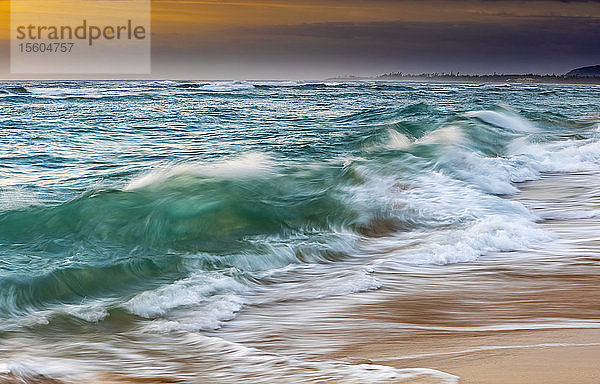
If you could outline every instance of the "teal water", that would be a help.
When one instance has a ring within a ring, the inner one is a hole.
[[[538,179],[545,174],[600,170],[600,86],[387,83],[363,82],[22,82],[0,83],[0,338],[58,332],[117,334],[138,331],[152,335],[186,331],[198,335],[220,328],[247,307],[346,295],[380,288],[377,271],[425,270],[431,266],[476,263],[480,257],[494,252],[524,250],[552,239],[552,235],[538,224],[540,217],[508,196],[517,192],[519,182]],[[8,346],[0,351],[11,365],[0,369],[10,373],[21,362]]]

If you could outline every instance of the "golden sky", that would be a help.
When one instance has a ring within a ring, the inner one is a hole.
[[[205,1],[185,0],[152,0],[154,33],[188,32],[199,31],[211,28],[227,28],[245,25],[291,25],[307,23],[344,22],[374,22],[397,21],[420,22],[455,22],[472,21],[485,22],[507,17],[556,16],[565,17],[600,16],[600,5],[596,2],[524,1],[467,1],[379,0],[309,0],[293,1],[289,0],[239,1],[227,1],[209,0]]]
[[[7,39],[9,34],[10,22],[10,14],[9,16],[10,8],[10,4],[9,0],[0,0],[0,39]]]
[[[435,56],[435,51],[445,51],[450,43],[458,56],[466,56],[464,61],[448,59],[443,63],[449,70],[480,71],[490,66],[489,52],[478,57],[468,50],[480,49],[489,41],[491,53],[498,52],[497,59],[507,55],[512,56],[510,65],[499,65],[489,71],[513,68],[535,68],[534,53],[521,60],[520,55],[528,53],[524,46],[512,51],[507,48],[512,38],[515,45],[544,45],[544,49],[563,49],[570,39],[587,39],[598,31],[596,22],[600,19],[600,3],[596,1],[583,1],[421,0],[266,0],[259,1],[239,0],[152,0],[152,38],[156,67],[168,74],[169,68],[191,76],[190,69],[224,67],[236,75],[234,60],[243,62],[245,68],[261,68],[269,64],[292,67],[301,59],[311,68],[321,61],[325,65],[336,66],[336,56],[340,64],[340,70],[351,70],[352,52],[358,55],[362,52],[370,58],[357,58],[356,72],[365,69],[372,63],[373,70],[412,70],[421,66],[426,70],[435,70],[434,62],[444,58]],[[9,36],[9,0],[0,0],[0,48],[3,52],[0,73],[7,71],[7,40]],[[574,65],[599,59],[597,49],[590,40],[590,52],[569,51]],[[545,58],[541,70],[555,68]],[[41,12],[49,0],[38,0]],[[558,69],[570,65],[562,62],[554,66]],[[251,76],[251,70],[239,74]],[[560,36],[558,29],[565,29]]]

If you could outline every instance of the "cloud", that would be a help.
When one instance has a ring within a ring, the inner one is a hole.
[[[240,28],[240,35],[246,35],[246,43],[253,41],[256,48],[262,41],[271,45],[279,40],[286,45],[293,45],[297,48],[315,46],[328,46],[335,51],[336,47],[360,47],[368,51],[389,48],[401,49],[406,52],[429,51],[433,54],[440,52],[457,54],[479,52],[496,52],[531,55],[533,51],[539,53],[552,49],[554,55],[559,55],[576,53],[600,54],[600,45],[596,44],[600,31],[600,19],[580,17],[531,17],[527,18],[515,18],[494,22],[437,22],[433,23],[423,22],[321,23]]]
[[[495,22],[345,22],[235,27],[209,39],[195,40],[192,50],[201,56],[200,63],[219,62],[239,63],[244,68],[264,66],[268,68],[327,68],[327,73],[372,72],[399,70],[406,72],[451,71],[471,72],[514,71],[553,72],[562,73],[576,66],[600,62],[600,47],[597,43],[597,37],[600,33],[600,19],[581,17],[518,17],[499,20]]]

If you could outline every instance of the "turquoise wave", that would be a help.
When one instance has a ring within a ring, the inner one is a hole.
[[[105,311],[117,310],[143,317],[168,316],[178,308],[203,308],[215,297],[226,296],[232,305],[226,310],[236,312],[248,293],[286,282],[284,277],[270,275],[300,264],[308,279],[328,279],[328,267],[363,265],[389,259],[399,264],[441,264],[472,261],[487,252],[525,248],[543,237],[532,214],[523,206],[501,197],[519,191],[514,183],[537,178],[543,173],[599,169],[597,89],[542,86],[542,100],[530,89],[460,85],[372,83],[148,82],[25,82],[0,85],[0,104],[13,112],[0,115],[7,133],[0,140],[4,150],[0,202],[0,317],[6,320],[65,310],[100,302]],[[501,92],[511,107],[500,105],[492,92]],[[409,247],[404,243],[408,237],[418,239]]]

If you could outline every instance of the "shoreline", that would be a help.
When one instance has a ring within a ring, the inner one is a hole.
[[[435,77],[415,76],[389,77],[351,77],[329,78],[324,81],[378,81],[383,83],[388,82],[413,82],[436,83],[463,83],[486,84],[534,84],[557,85],[600,85],[600,77],[579,78],[575,77],[567,77],[531,78],[519,75],[515,76],[509,75],[507,76],[463,76],[459,77],[453,76],[439,76]]]
[[[503,383],[525,384],[534,382],[583,384],[600,381],[600,369],[597,365],[597,358],[600,354],[600,343],[589,342],[593,340],[600,340],[600,329],[555,329],[551,330],[527,330],[503,332],[485,332],[474,335],[458,333],[425,337],[408,341],[393,339],[372,341],[368,344],[352,345],[350,349],[334,356],[336,357],[390,366],[400,369],[414,367],[426,367],[458,376],[459,382],[467,384],[474,383],[488,384]],[[402,351],[402,355],[398,357],[398,351]]]
[[[600,308],[594,305],[600,298],[596,283],[600,267],[598,263],[598,239],[584,235],[599,225],[587,219],[546,219],[539,223],[547,229],[559,234],[561,243],[569,246],[561,252],[543,249],[525,251],[531,253],[549,254],[531,262],[531,267],[524,266],[511,271],[500,265],[488,267],[489,273],[481,274],[476,284],[460,287],[454,292],[434,292],[431,300],[411,298],[408,303],[400,299],[377,304],[367,312],[375,317],[382,318],[390,330],[411,321],[431,327],[409,331],[413,336],[405,337],[372,334],[369,343],[353,343],[337,351],[332,357],[340,358],[344,355],[398,368],[416,366],[437,369],[460,377],[460,384],[530,383],[534,382],[582,384],[600,381],[600,367],[596,364],[600,351]],[[523,183],[514,199],[528,205],[534,203],[533,212],[552,211],[553,206],[565,200],[583,201],[592,204],[587,194],[593,187],[591,182],[597,173],[582,174],[549,175],[537,181]],[[554,274],[546,271],[545,263],[558,263]],[[510,324],[514,324],[516,329],[509,329]],[[542,203],[535,207],[534,200]],[[545,324],[548,328],[535,328]]]
[[[558,235],[556,243],[540,245],[537,249],[488,255],[473,263],[449,265],[425,272],[387,273],[375,271],[375,276],[383,283],[381,289],[348,296],[298,303],[281,303],[276,307],[252,307],[240,313],[237,319],[214,334],[267,352],[304,357],[325,362],[339,361],[351,364],[371,364],[399,369],[428,369],[459,377],[459,383],[470,384],[530,383],[534,382],[584,384],[600,381],[600,368],[596,365],[600,350],[600,307],[594,304],[600,300],[597,280],[600,270],[597,236],[588,237],[599,224],[587,219],[541,219],[539,224]],[[598,173],[589,173],[544,175],[543,179],[519,184],[519,194],[509,198],[521,202],[537,213],[551,212],[564,198],[577,207],[580,201],[596,202],[588,197]],[[236,334],[250,328],[262,337],[244,341]],[[423,377],[382,383],[425,383]],[[260,324],[260,318],[272,318],[273,324]]]

